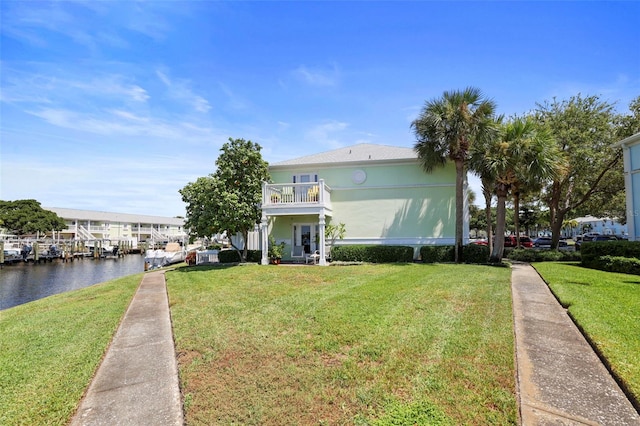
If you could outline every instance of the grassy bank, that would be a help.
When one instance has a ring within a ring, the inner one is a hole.
[[[228,268],[183,268],[166,274],[188,424],[247,424],[251,425],[316,424],[390,425],[395,424],[516,424],[516,403],[514,395],[513,337],[509,269],[466,265],[415,265],[411,264],[326,267],[249,266]]]
[[[138,274],[80,290],[53,296],[34,302],[0,311],[0,425],[32,425],[36,424],[59,425],[67,424],[91,379],[142,277]]]
[[[570,314],[604,356],[614,372],[625,384],[628,391],[634,395],[636,401],[640,401],[640,276],[611,273],[584,268],[576,264],[550,263],[540,263],[534,265],[564,306],[568,308]]]

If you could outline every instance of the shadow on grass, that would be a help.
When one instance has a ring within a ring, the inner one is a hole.
[[[173,269],[173,271],[177,272],[186,273],[206,271],[215,270],[221,270],[228,269],[239,266],[239,264],[210,264],[208,265],[201,265],[191,266],[187,265],[183,266]]]

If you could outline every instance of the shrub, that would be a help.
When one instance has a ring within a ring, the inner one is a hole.
[[[586,242],[582,244],[580,250],[582,254],[582,266],[598,269],[601,269],[601,258],[606,256],[634,258],[640,259],[640,242],[634,241],[605,241],[603,242]]]
[[[465,263],[482,264],[488,262],[490,254],[490,250],[488,246],[485,246],[473,244],[470,244],[463,247],[463,259]]]
[[[610,272],[615,272],[629,274],[640,275],[640,259],[617,256],[602,256],[599,260],[600,265],[602,270]]]
[[[569,261],[580,260],[580,252],[552,250],[542,250],[520,249],[513,249],[509,251],[505,250],[505,257],[515,261],[530,262],[559,261]]]
[[[260,263],[262,258],[262,251],[260,250],[248,250],[247,255],[247,262],[258,263]]]
[[[420,253],[422,261],[426,263],[430,263],[455,262],[455,247],[448,245],[434,245],[432,246],[422,246],[420,249]]]
[[[354,262],[386,263],[405,262],[413,262],[413,247],[403,246],[375,245],[342,245],[331,248],[331,256],[333,261]]]
[[[218,258],[220,263],[237,263],[241,261],[240,257],[240,253],[234,249],[229,249],[231,250],[221,250],[218,254]]]
[[[446,245],[434,246],[422,246],[420,249],[421,260],[426,263],[436,263],[455,262],[455,246]],[[490,251],[489,247],[480,245],[470,244],[463,247],[463,258],[465,263],[487,263],[489,259]]]

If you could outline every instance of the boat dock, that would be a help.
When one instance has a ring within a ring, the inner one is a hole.
[[[32,263],[36,264],[47,262],[52,262],[57,259],[63,262],[72,262],[76,260],[87,258],[100,259],[117,259],[129,254],[144,254],[146,243],[134,248],[130,241],[120,241],[113,244],[107,240],[73,240],[54,243],[50,241],[10,240],[0,242],[0,267],[20,262]]]

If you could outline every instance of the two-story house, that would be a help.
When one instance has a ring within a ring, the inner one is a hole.
[[[451,163],[430,173],[425,173],[413,148],[365,144],[360,144],[272,164],[269,168],[273,183],[263,183],[262,219],[260,227],[263,257],[262,263],[267,264],[267,241],[270,234],[277,243],[285,242],[284,260],[303,260],[308,253],[319,252],[318,262],[324,264],[328,248],[325,239],[325,228],[328,223],[345,225],[346,235],[338,244],[380,244],[413,246],[416,254],[421,245],[453,244],[455,237],[455,168]]]

